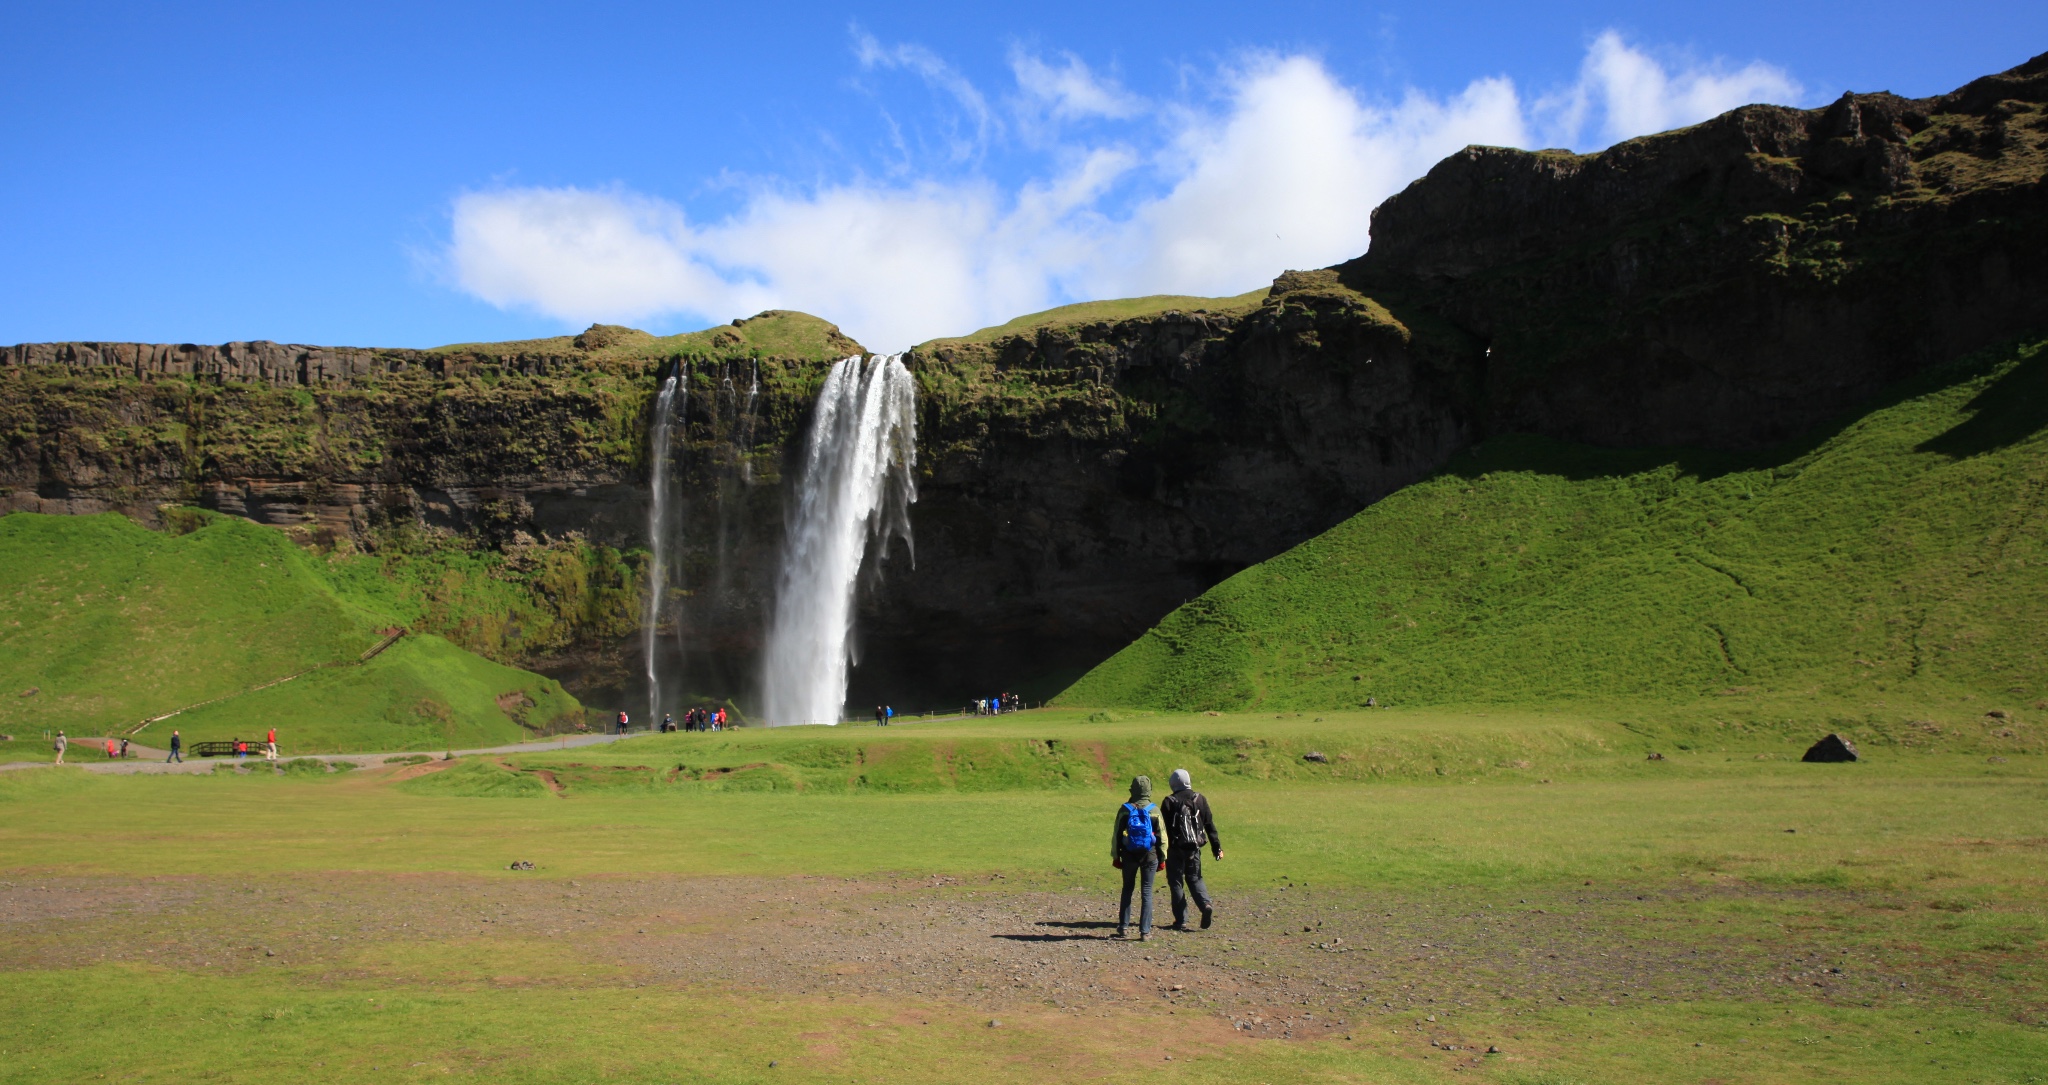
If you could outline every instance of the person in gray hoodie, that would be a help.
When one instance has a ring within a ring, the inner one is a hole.
[[[1149,940],[1153,922],[1153,895],[1154,875],[1165,865],[1164,830],[1150,801],[1152,786],[1148,776],[1140,775],[1132,779],[1129,800],[1118,808],[1112,828],[1112,865],[1122,871],[1122,888],[1117,937],[1126,937],[1134,889],[1142,884],[1142,899],[1139,923],[1139,941]]]
[[[1219,861],[1224,853],[1207,799],[1192,789],[1190,773],[1185,769],[1176,769],[1170,774],[1169,781],[1172,793],[1160,807],[1168,844],[1165,870],[1174,918],[1172,929],[1184,931],[1189,896],[1201,913],[1201,927],[1208,930],[1213,920],[1213,904],[1203,879],[1201,851],[1206,844]]]

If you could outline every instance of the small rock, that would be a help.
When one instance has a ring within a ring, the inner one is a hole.
[[[2003,764],[2007,762],[2007,758],[2000,756],[1992,756],[1987,759],[1988,763],[1995,764]]]
[[[1838,734],[1830,733],[1810,747],[1801,758],[1802,762],[1819,763],[1855,762],[1860,760],[1858,752],[1852,743]]]
[[[30,687],[21,691],[19,696],[24,697],[29,697],[36,696],[40,692],[39,687]]]
[[[998,1028],[1002,1026],[1000,1020],[995,1019],[991,1019],[988,1023],[987,1027],[992,1028]]]
[[[1989,718],[2003,720],[2008,719],[2009,715],[2005,710],[1999,709],[1995,709],[1988,711],[1985,715]]]
[[[778,1060],[771,1060],[768,1065],[772,1068],[778,1066]]]
[[[1425,1019],[1430,1022],[1435,1022],[1437,1019],[1435,1015],[1428,1015]]]
[[[1651,751],[1647,756],[1645,760],[1652,761],[1661,761],[1666,760],[1665,756],[1660,752]]]
[[[1324,754],[1318,751],[1310,751],[1302,755],[1304,761],[1319,763],[1327,763],[1328,757]]]
[[[1499,1054],[1500,1050],[1497,1046],[1489,1045],[1486,1054]]]
[[[1182,991],[1186,988],[1181,984],[1174,984],[1170,989],[1174,991]]]
[[[508,869],[514,871],[531,871],[535,869],[534,862],[521,860],[512,862],[508,865]]]

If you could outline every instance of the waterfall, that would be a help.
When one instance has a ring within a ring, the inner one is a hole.
[[[907,507],[915,498],[915,395],[913,378],[897,355],[846,358],[834,365],[821,391],[810,428],[763,661],[762,715],[771,724],[838,723],[844,706],[856,583],[871,539],[879,542],[884,557],[892,534],[911,544]]]
[[[656,400],[650,431],[649,461],[651,494],[648,531],[649,558],[643,623],[644,663],[649,695],[647,722],[651,727],[658,720],[663,706],[660,670],[657,657],[658,629],[669,590],[667,562],[672,548],[671,424],[674,416],[674,400],[681,380],[679,371],[665,378]]]

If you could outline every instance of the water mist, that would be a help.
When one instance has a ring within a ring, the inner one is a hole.
[[[763,663],[762,715],[769,724],[838,723],[842,715],[850,664],[849,645],[857,580],[872,541],[885,557],[891,535],[911,544],[908,507],[915,499],[915,383],[899,355],[847,358],[835,364],[821,391],[807,439]]]

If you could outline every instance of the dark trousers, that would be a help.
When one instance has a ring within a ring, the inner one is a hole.
[[[1166,879],[1170,894],[1175,925],[1185,922],[1188,899],[1191,896],[1196,907],[1203,913],[1211,912],[1213,905],[1202,876],[1202,850],[1198,847],[1181,850],[1169,850],[1166,867]]]
[[[167,758],[167,762],[177,762],[182,763],[181,750],[175,747],[170,750]]]
[[[1123,877],[1118,929],[1122,934],[1129,924],[1134,887],[1142,886],[1139,928],[1141,934],[1149,934],[1153,924],[1153,891],[1156,862],[1151,851],[1126,853],[1121,868]]]

